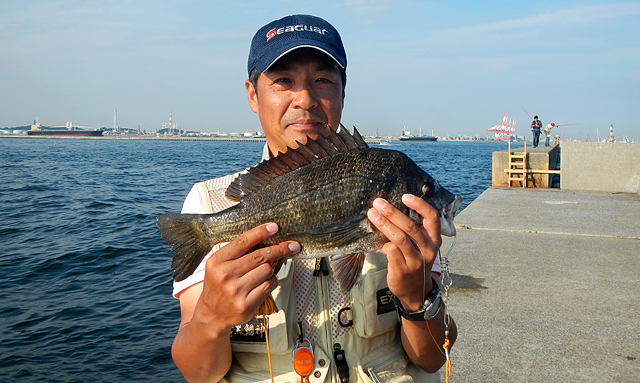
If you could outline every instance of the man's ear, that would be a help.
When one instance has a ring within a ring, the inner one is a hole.
[[[256,90],[253,85],[251,81],[247,80],[246,80],[245,84],[245,88],[247,93],[248,101],[251,109],[254,113],[258,113],[258,98]]]

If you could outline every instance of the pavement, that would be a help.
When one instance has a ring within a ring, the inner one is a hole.
[[[458,327],[458,339],[451,351],[452,373],[451,382],[640,382],[640,195],[634,194],[565,191],[556,189],[489,188],[456,217],[457,239],[449,257],[454,284],[449,293],[449,310]],[[445,237],[442,250],[445,255],[453,240]]]

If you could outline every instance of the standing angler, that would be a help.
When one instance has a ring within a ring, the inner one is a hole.
[[[445,325],[445,313],[436,282],[439,270],[436,260],[441,242],[440,213],[424,199],[410,194],[403,194],[395,205],[383,198],[375,198],[360,224],[387,237],[380,250],[371,252],[364,257],[358,283],[347,293],[341,289],[325,257],[315,259],[294,256],[304,250],[294,237],[268,242],[284,228],[273,222],[258,224],[213,246],[192,273],[174,284],[174,296],[180,299],[181,323],[172,348],[173,359],[188,381],[237,382],[270,381],[269,364],[273,366],[273,380],[279,382],[347,382],[396,381],[439,382],[438,371],[445,361],[444,345],[446,328],[448,341],[454,342],[457,334],[454,322]],[[245,86],[250,107],[257,114],[266,137],[263,160],[277,158],[290,149],[332,136],[340,123],[345,93],[347,59],[340,35],[334,27],[323,19],[307,15],[292,15],[272,22],[259,29],[252,40],[248,63],[248,79]],[[182,212],[192,214],[213,214],[237,204],[226,195],[229,185],[241,174],[237,173],[195,184],[185,201]],[[259,307],[271,294],[280,311],[268,316],[268,333],[271,358],[268,362],[265,328],[255,317]],[[348,201],[334,200],[325,204],[310,204],[314,209],[332,211]],[[278,271],[272,266],[287,258]]]
[[[540,134],[541,133],[542,123],[539,119],[538,121],[538,115],[534,116],[534,119],[531,124],[531,129],[533,133],[533,147],[536,148],[538,147]]]

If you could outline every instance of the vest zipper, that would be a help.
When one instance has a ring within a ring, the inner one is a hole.
[[[322,328],[318,332],[322,334],[320,343],[328,356],[333,356],[334,347],[331,326],[329,283],[327,279],[329,274],[326,266],[327,262],[326,258],[321,258],[321,261],[317,261],[316,266],[316,270],[323,271],[316,273],[314,270],[314,276],[318,277],[316,283],[319,287],[317,296],[319,309],[319,319],[322,324]],[[335,383],[340,383],[335,360],[330,364],[330,373],[332,377],[331,381]]]

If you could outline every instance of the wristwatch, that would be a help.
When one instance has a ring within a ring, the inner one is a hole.
[[[398,315],[410,321],[427,321],[434,318],[438,313],[442,305],[442,301],[441,292],[438,285],[432,277],[433,288],[427,295],[424,302],[418,311],[414,312],[408,312],[404,310],[399,299],[394,296],[394,302]]]

